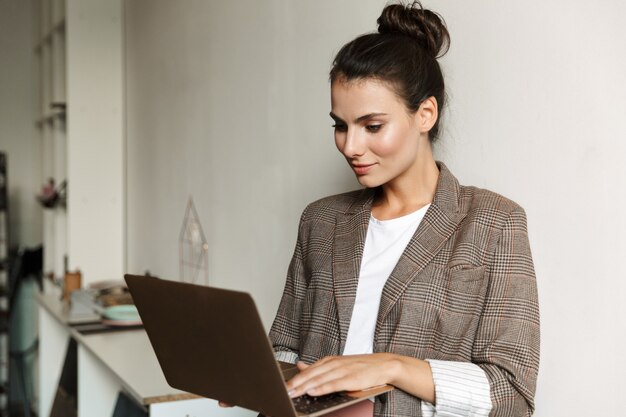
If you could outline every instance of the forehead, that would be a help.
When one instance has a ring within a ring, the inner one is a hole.
[[[351,116],[373,112],[383,112],[406,111],[406,107],[389,83],[381,80],[370,78],[352,80],[338,79],[331,84],[331,105],[333,113],[340,115],[344,113]]]

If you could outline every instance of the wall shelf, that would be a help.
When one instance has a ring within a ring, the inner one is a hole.
[[[43,125],[48,124],[52,124],[57,120],[65,121],[66,119],[66,114],[62,112],[58,112],[54,113],[51,113],[47,115],[43,116],[35,121],[35,125],[39,128],[43,128]]]
[[[34,51],[39,54],[43,48],[48,44],[52,42],[55,35],[59,34],[64,35],[66,27],[65,20],[62,20],[54,25],[49,32],[46,33],[35,46]]]

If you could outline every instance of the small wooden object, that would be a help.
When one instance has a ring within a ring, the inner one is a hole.
[[[73,272],[68,271],[65,274],[63,289],[63,299],[66,301],[70,301],[70,293],[81,288],[81,277],[82,279],[81,272],[77,270]]]

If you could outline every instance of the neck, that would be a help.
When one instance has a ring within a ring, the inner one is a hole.
[[[431,151],[429,143],[428,147],[418,154],[418,158],[411,168],[401,176],[387,183],[382,185],[380,194],[374,204],[373,211],[376,217],[380,219],[398,217],[415,211],[432,202],[434,197],[438,181],[439,171]]]

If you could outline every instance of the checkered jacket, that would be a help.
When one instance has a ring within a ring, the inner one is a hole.
[[[484,370],[489,381],[493,408],[490,416],[530,416],[534,408],[534,397],[539,361],[539,314],[535,275],[528,239],[525,212],[517,204],[495,193],[473,187],[461,186],[444,164],[438,163],[440,175],[433,202],[384,286],[374,336],[373,352],[390,352],[417,358],[473,362]],[[343,352],[354,303],[362,254],[375,190],[366,189],[324,198],[311,204],[302,213],[296,247],[288,272],[285,289],[270,334],[275,352],[310,363],[329,355],[339,355]],[[376,397],[375,416],[421,416],[420,400],[400,390]]]

